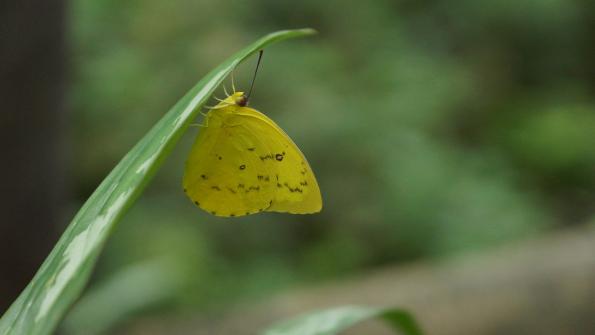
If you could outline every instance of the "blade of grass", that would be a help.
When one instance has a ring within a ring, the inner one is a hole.
[[[374,308],[359,306],[342,306],[338,307],[309,313],[274,325],[263,333],[263,335],[329,335],[336,334],[358,323],[372,319],[379,319],[384,321],[396,331],[400,331],[404,334],[409,335],[423,335],[414,318],[407,312],[401,309],[391,308]]]
[[[79,295],[87,282],[103,245],[116,223],[137,198],[198,112],[200,108],[231,71],[241,62],[257,51],[274,42],[290,38],[310,35],[315,32],[310,29],[301,29],[276,32],[263,37],[234,55],[218,66],[202,79],[170,109],[168,113],[148,132],[119,163],[103,181],[82,207],[61,237],[32,280],[0,320],[0,335],[27,334],[48,334],[52,332],[68,308]]]

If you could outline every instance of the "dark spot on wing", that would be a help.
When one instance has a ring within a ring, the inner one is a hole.
[[[207,180],[209,178],[204,174],[202,174],[201,177],[203,180]]]
[[[256,149],[253,147],[249,148],[246,149],[249,151],[253,151]]]
[[[239,166],[240,171],[241,170],[243,170],[247,167],[243,164]]]
[[[275,158],[277,161],[282,161],[284,157],[284,155],[282,154],[277,154],[276,153]]]
[[[260,186],[250,186],[246,191],[245,193],[249,193],[251,191],[258,191],[260,190]]]
[[[221,189],[217,186],[211,186],[211,189],[219,191],[221,191]]]
[[[272,154],[266,154],[268,155],[260,156],[258,157],[263,161],[268,160],[266,159],[270,159],[272,160],[274,158]]]
[[[284,186],[292,193],[298,192],[299,193],[303,193],[303,189],[299,187],[291,187],[287,182],[282,185]]]

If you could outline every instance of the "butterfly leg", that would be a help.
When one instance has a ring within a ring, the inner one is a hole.
[[[235,94],[236,92],[234,80],[234,71],[233,69],[231,73],[232,87],[233,93]]]
[[[201,124],[195,123],[189,125],[195,127],[200,127],[204,128],[208,127],[208,121],[209,119],[210,118],[206,117],[208,115],[201,112],[200,113],[205,116],[204,122],[204,124]]]
[[[229,96],[229,94],[226,88],[225,84],[223,84],[223,87],[224,93],[227,95],[225,96]]]
[[[203,106],[206,108],[210,110],[219,109],[229,106],[231,104],[221,104],[223,105],[211,106]]]

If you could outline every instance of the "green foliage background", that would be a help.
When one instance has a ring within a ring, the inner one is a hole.
[[[316,172],[325,201],[322,214],[307,216],[265,214],[230,220],[215,218],[196,209],[181,191],[182,166],[195,134],[192,129],[110,240],[96,275],[98,290],[115,273],[144,262],[166,258],[169,293],[153,303],[162,312],[181,313],[199,310],[219,311],[241,301],[248,301],[299,285],[342,278],[381,266],[474,251],[592,220],[595,183],[595,106],[592,50],[593,10],[588,2],[573,0],[503,2],[498,0],[474,1],[266,1],[234,2],[179,0],[108,1],[76,0],[71,3],[73,63],[71,103],[72,170],[78,207],[124,154],[199,77],[239,48],[271,30],[308,26],[319,30],[319,36],[280,45],[266,51],[251,104],[278,122],[302,149]],[[236,73],[236,86],[246,89],[254,67],[248,61]],[[103,288],[107,295],[120,291]]]

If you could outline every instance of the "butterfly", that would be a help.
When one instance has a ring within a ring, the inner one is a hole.
[[[285,212],[295,214],[307,214],[319,212],[323,206],[320,190],[313,172],[304,155],[286,133],[272,120],[260,112],[247,106],[248,96],[241,92],[236,92],[234,87],[234,92],[221,101],[206,114],[204,128],[199,132],[186,163],[183,181],[184,193],[200,208],[216,216],[229,217],[247,215],[265,211],[272,212]]]

